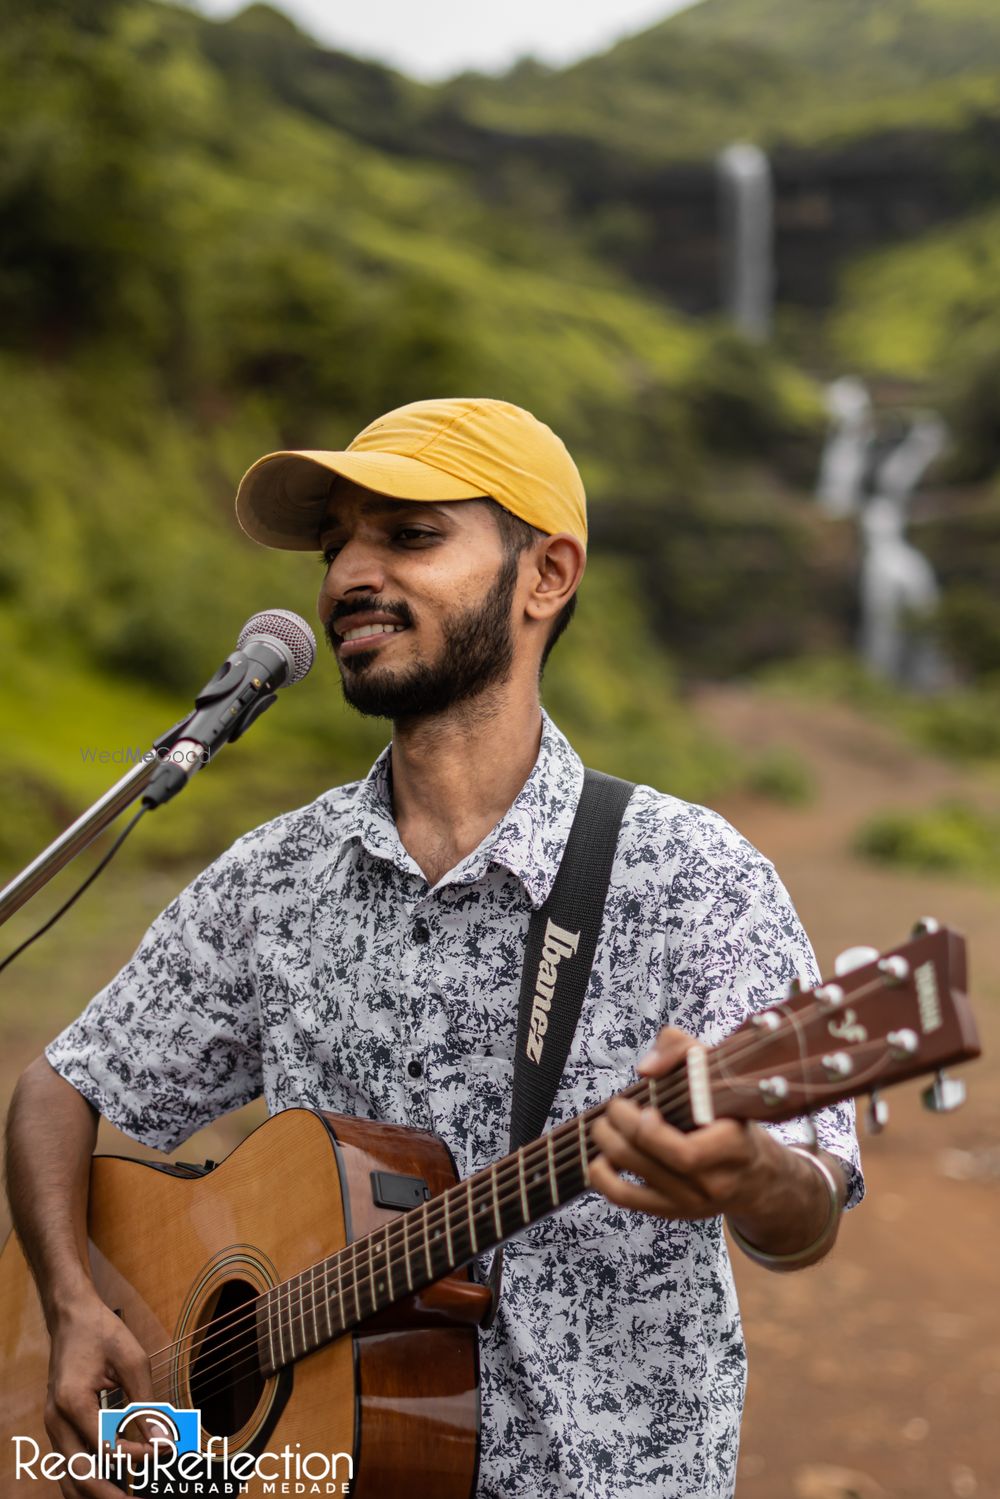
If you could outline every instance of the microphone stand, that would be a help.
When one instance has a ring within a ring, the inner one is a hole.
[[[260,613],[247,622],[233,652],[198,693],[193,710],[158,738],[139,762],[0,891],[0,926],[5,922],[128,806],[142,795],[147,810],[163,804],[186,785],[190,774],[170,762],[170,754],[183,748],[185,730],[191,730],[190,750],[202,753],[206,761],[217,748],[236,741],[277,699],[271,681],[280,669],[295,682],[310,669],[316,645],[310,630],[298,617],[281,610]],[[289,620],[310,650],[307,662],[299,661],[286,643]],[[276,635],[259,632],[278,626]],[[146,795],[155,775],[156,783]]]
[[[159,738],[143,758],[0,891],[0,926],[4,923],[57,873],[96,838],[105,827],[142,794],[161,763],[161,754],[174,746],[193,715],[189,714]]]

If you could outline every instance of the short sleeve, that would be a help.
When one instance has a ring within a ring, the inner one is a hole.
[[[107,1119],[137,1142],[168,1152],[221,1114],[253,1100],[262,1091],[259,1014],[238,925],[224,913],[224,897],[230,874],[231,852],[204,871],[152,924],[131,960],[44,1051],[48,1062]]]
[[[695,901],[688,913],[690,925],[675,934],[668,968],[667,1023],[679,1025],[714,1046],[751,1016],[786,995],[791,981],[798,976],[808,987],[820,981],[820,975],[813,950],[788,894],[772,865],[744,843],[749,855],[734,862],[732,869],[716,880],[713,894]],[[811,1116],[820,1148],[837,1158],[844,1170],[847,1186],[846,1207],[860,1203],[865,1191],[852,1099],[817,1111]],[[787,1145],[809,1140],[809,1122],[799,1119],[765,1126]]]

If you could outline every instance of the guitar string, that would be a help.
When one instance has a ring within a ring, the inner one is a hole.
[[[333,1293],[339,1301],[342,1296],[351,1297],[355,1288],[372,1287],[372,1270],[362,1271],[359,1260],[369,1246],[369,1260],[374,1252],[374,1240],[385,1240],[384,1227],[345,1246],[322,1262],[327,1302],[332,1299],[330,1293],[331,1271],[336,1273],[337,1288]],[[396,1249],[402,1246],[419,1255],[425,1255],[427,1246],[441,1241],[430,1237],[430,1232],[444,1223],[443,1198],[446,1194],[442,1193],[429,1200],[423,1228],[403,1228],[404,1220],[412,1227],[412,1214],[401,1215],[398,1220],[389,1220],[391,1248]],[[246,1342],[244,1334],[252,1329],[255,1339],[260,1302],[267,1298],[273,1303],[287,1294],[290,1302],[293,1293],[292,1284],[299,1276],[293,1276],[256,1298],[250,1310],[227,1324],[229,1333],[242,1325],[242,1330],[212,1352],[217,1354],[221,1348],[238,1341]],[[554,1136],[565,1129],[567,1139],[571,1135],[570,1150],[565,1149],[566,1139],[560,1141],[558,1152],[554,1152],[556,1162],[561,1166],[579,1153],[579,1118],[587,1120],[605,1108],[609,1100],[594,1109],[574,1118],[550,1133]],[[518,1155],[522,1152],[515,1152],[503,1170],[496,1173],[498,1185],[503,1182],[503,1193],[498,1198],[501,1209],[520,1196]],[[180,1346],[197,1338],[210,1336],[214,1324],[226,1324],[227,1318],[216,1318],[157,1352],[159,1356],[157,1374],[162,1375],[164,1365],[176,1361]],[[278,1321],[269,1321],[275,1332],[293,1328],[295,1323],[314,1310],[315,1298],[307,1304],[303,1290],[299,1310],[285,1318],[285,1314],[280,1311]],[[481,1206],[486,1201],[492,1204],[491,1168],[487,1168],[472,1194]],[[546,1135],[522,1148],[526,1163],[541,1144],[547,1154]],[[468,1190],[463,1183],[458,1183],[448,1191],[458,1191],[467,1209]],[[678,1089],[673,1100],[660,1099],[661,1109],[685,1095],[685,1089]],[[626,1090],[626,1096],[647,1087],[649,1080],[644,1080]],[[516,1179],[516,1190],[508,1191],[511,1175]],[[116,1388],[108,1393],[112,1396],[123,1392]],[[381,1257],[385,1255],[385,1248],[380,1246],[378,1252]],[[397,1260],[396,1264],[402,1270],[404,1262]],[[154,1354],[151,1358],[151,1368],[156,1358]],[[217,1367],[218,1361],[208,1369]],[[683,1071],[683,1062],[678,1069]],[[308,1270],[299,1274],[310,1274]],[[370,1288],[364,1294],[370,1295]]]
[[[391,1277],[390,1251],[402,1244],[406,1254],[409,1250],[410,1229],[405,1228],[401,1237],[396,1231],[403,1226],[403,1216],[398,1221],[389,1220],[390,1232],[388,1242],[384,1247],[382,1241],[386,1239],[386,1231],[384,1227],[348,1245],[317,1265],[297,1274],[255,1299],[254,1307],[238,1319],[216,1318],[176,1342],[157,1351],[160,1375],[165,1363],[177,1360],[177,1350],[184,1341],[210,1337],[213,1325],[217,1324],[231,1332],[242,1323],[244,1331],[249,1331],[249,1322],[257,1322],[260,1301],[267,1298],[272,1305],[276,1297],[279,1309],[279,1320],[268,1324],[281,1335],[286,1329],[290,1331],[293,1350],[295,1322],[300,1321],[305,1332],[305,1317],[316,1312],[321,1294],[325,1308],[331,1299],[330,1292],[330,1273],[335,1270],[337,1279],[337,1298],[357,1292],[365,1286],[365,1296],[375,1302],[375,1287],[373,1277],[378,1274],[374,1263],[375,1253],[385,1258],[385,1274]],[[525,1167],[533,1155],[544,1153],[548,1157],[548,1139],[564,1131],[568,1140],[572,1136],[569,1158],[579,1156],[579,1119],[588,1121],[602,1113],[610,1099],[601,1104],[566,1122],[538,1140],[532,1142],[509,1158],[511,1164],[497,1177],[498,1182],[516,1171],[518,1179],[518,1192],[504,1193],[503,1202],[506,1206],[520,1194],[520,1165],[517,1157],[523,1154]],[[741,1044],[729,1046],[724,1041],[709,1054],[721,1064],[716,1068],[714,1059],[709,1069],[720,1073],[725,1070],[723,1065],[760,1049],[770,1040],[771,1033],[761,1035],[744,1031],[738,1037],[726,1038]],[[448,1218],[443,1199],[448,1193],[443,1193],[428,1203],[423,1233],[417,1229],[415,1237],[425,1239],[425,1249],[431,1241],[427,1239],[427,1233],[432,1227],[439,1230],[442,1222]],[[650,1082],[660,1085],[683,1075],[686,1069],[682,1061],[673,1072],[662,1079],[644,1079],[625,1090],[623,1096],[636,1098],[649,1089]],[[463,1215],[468,1211],[469,1190],[466,1182],[459,1182],[447,1191],[455,1194],[455,1204]],[[798,1012],[786,1010],[786,1017],[795,1023],[796,1031],[801,1023],[828,1006],[816,1004]],[[660,1110],[673,1106],[687,1097],[687,1086],[683,1085],[673,1090],[669,1097],[658,1098],[657,1105]],[[488,1168],[473,1195],[486,1188],[492,1198],[492,1175],[497,1173]],[[877,980],[854,991],[850,998],[860,1000],[871,987],[881,988],[882,984]],[[316,1293],[315,1272],[321,1264],[324,1283],[323,1291]],[[363,1271],[358,1261],[367,1246],[370,1268]],[[280,1302],[283,1294],[287,1294],[289,1304],[288,1319],[280,1309]],[[375,1309],[374,1305],[353,1322],[353,1326],[371,1316]],[[246,1341],[241,1331],[227,1340],[228,1344]],[[309,1273],[311,1280],[308,1300],[305,1291],[304,1278]],[[297,1296],[298,1306],[293,1313],[291,1305],[293,1293]],[[565,1164],[568,1153],[564,1151],[560,1148],[561,1164]],[[297,1293],[292,1290],[294,1280],[301,1280]],[[540,1171],[535,1177],[533,1185],[546,1173]],[[204,1374],[226,1360],[217,1360]],[[785,1002],[781,1001],[771,1008],[781,1009]],[[398,1260],[394,1263],[401,1269],[404,1262]],[[805,1085],[799,1085],[796,1091],[805,1091]],[[341,1331],[348,1330],[346,1322]],[[441,1211],[430,1212],[432,1207]],[[122,1392],[111,1390],[112,1395]],[[480,1206],[484,1200],[480,1194]],[[227,1344],[221,1344],[217,1352]]]
[[[403,1299],[395,1295],[395,1285],[391,1277],[390,1261],[388,1252],[381,1242],[385,1235],[385,1230],[381,1229],[348,1247],[359,1252],[352,1254],[354,1278],[348,1278],[345,1286],[339,1265],[335,1265],[339,1290],[331,1295],[329,1278],[325,1277],[325,1285],[317,1289],[314,1278],[311,1282],[309,1290],[309,1299],[306,1298],[304,1281],[300,1288],[301,1296],[299,1309],[293,1313],[291,1309],[291,1299],[289,1295],[289,1318],[286,1322],[283,1317],[280,1323],[281,1330],[289,1329],[293,1360],[303,1356],[308,1351],[304,1346],[301,1354],[296,1350],[294,1334],[296,1321],[301,1323],[304,1340],[308,1340],[306,1325],[306,1317],[312,1313],[314,1321],[313,1337],[317,1340],[314,1346],[320,1346],[347,1331],[349,1326],[365,1320],[378,1309],[374,1292],[376,1288],[371,1277],[379,1275],[384,1267],[386,1276],[393,1299]],[[373,1305],[350,1323],[342,1315],[336,1333],[332,1329],[332,1319],[329,1314],[329,1306],[335,1294],[341,1297],[362,1284],[367,1285],[366,1296],[371,1296]],[[880,1053],[865,1073],[856,1075],[854,1082],[868,1083],[877,1080],[877,1076],[883,1071],[889,1058],[884,1053]],[[319,1303],[323,1305],[329,1330],[324,1338],[319,1338],[317,1307]],[[469,1255],[462,1254],[458,1256],[452,1256],[454,1269],[469,1261],[478,1251],[473,1249],[471,1235],[469,1235],[468,1247]],[[356,1277],[360,1268],[358,1260],[366,1245],[369,1247],[369,1262],[372,1268],[367,1271],[361,1271],[360,1280]],[[378,1254],[384,1257],[385,1264],[376,1268],[374,1262],[374,1250],[378,1245]],[[588,1139],[588,1162],[592,1155],[598,1153],[593,1147],[593,1141]],[[252,1353],[249,1364],[259,1366],[256,1355]],[[225,1360],[217,1360],[216,1364],[207,1366],[209,1370],[220,1366]],[[336,1257],[343,1259],[346,1267],[346,1253]],[[578,1147],[574,1145],[573,1155],[578,1154]],[[317,1299],[322,1296],[322,1303]],[[517,1229],[511,1231],[516,1234]],[[440,1274],[450,1273],[445,1271]],[[303,1276],[308,1272],[302,1272]]]
[[[333,1319],[329,1314],[329,1307],[332,1300],[329,1277],[324,1275],[325,1286],[316,1288],[314,1280],[310,1287],[310,1300],[306,1300],[304,1284],[299,1309],[292,1313],[290,1300],[288,1320],[283,1315],[279,1325],[282,1331],[288,1330],[292,1355],[292,1359],[284,1359],[279,1369],[321,1346],[332,1341],[379,1310],[372,1290],[366,1290],[366,1296],[372,1296],[373,1305],[351,1320],[337,1319],[339,1326],[334,1330]],[[239,1370],[245,1370],[244,1378],[262,1372],[256,1347],[257,1331],[253,1330],[253,1347],[248,1349],[246,1333],[252,1330],[245,1325],[243,1331],[227,1341],[232,1351],[224,1358],[216,1360],[199,1373],[198,1388],[199,1399],[203,1401],[218,1389],[235,1382]],[[379,1230],[376,1234],[368,1236],[348,1248],[359,1251],[353,1255],[355,1277],[361,1268],[357,1262],[367,1243],[371,1250],[384,1234],[384,1230]],[[469,1261],[475,1254],[470,1237],[467,1246],[463,1244],[460,1254],[452,1257],[453,1262],[449,1270],[442,1270],[434,1279],[438,1279]],[[381,1267],[375,1268],[373,1256],[370,1252],[369,1258],[373,1268],[366,1272],[362,1270],[357,1285],[372,1286],[372,1277],[379,1274]],[[355,1279],[350,1277],[344,1282],[337,1265],[338,1296],[349,1295],[355,1286]],[[317,1308],[322,1303],[329,1330],[324,1338],[319,1336]],[[886,1058],[882,1055],[863,1077],[866,1082],[884,1069]],[[224,1378],[221,1383],[217,1380],[209,1383],[207,1387],[202,1384],[205,1376],[215,1370],[224,1370]],[[306,1346],[309,1337],[306,1327],[306,1319],[311,1313],[314,1320],[314,1342],[311,1348]],[[295,1322],[301,1323],[304,1345],[300,1352],[295,1345]],[[592,1140],[588,1140],[588,1160],[597,1153]],[[386,1273],[394,1299],[403,1299],[397,1296],[387,1268]],[[233,1362],[234,1356],[242,1350],[244,1354],[243,1358]],[[255,1311],[242,1321],[256,1320]],[[344,1259],[346,1268],[346,1254],[337,1257]],[[379,1253],[385,1255],[386,1251],[380,1247]],[[162,1393],[168,1392],[170,1385]],[[516,1228],[510,1232],[516,1234]]]
[[[235,1349],[224,1359],[219,1359],[200,1375],[197,1393],[202,1400],[243,1378],[262,1373],[256,1349],[248,1350],[245,1336],[229,1341],[239,1343],[240,1347]],[[294,1328],[297,1321],[301,1322],[304,1335],[306,1318],[311,1312],[315,1317],[317,1304],[315,1300],[308,1306],[303,1299],[302,1309],[290,1315],[290,1320],[281,1322],[282,1327],[291,1330],[292,1357],[284,1362],[275,1373],[318,1347],[336,1340],[352,1326],[364,1321],[378,1309],[374,1306],[362,1313],[361,1318],[338,1327],[308,1348],[304,1346],[301,1352],[296,1350],[294,1340]],[[887,1058],[883,1053],[862,1077],[864,1081],[869,1081],[884,1068]],[[222,1369],[224,1376],[210,1383],[207,1388],[202,1388],[201,1381],[205,1373]],[[457,1269],[474,1257],[470,1239],[468,1255],[458,1260],[451,1269]],[[385,1230],[380,1230],[376,1233],[356,1242],[362,1248],[369,1240],[374,1241],[383,1236]],[[234,1355],[244,1350],[244,1357],[233,1362]],[[371,1277],[370,1272],[362,1277],[362,1281],[370,1281]],[[327,1305],[332,1298],[328,1296],[322,1305]],[[588,1145],[592,1146],[593,1142],[588,1140]],[[254,1332],[254,1345],[257,1340]],[[233,1378],[242,1370],[237,1378]]]
[[[332,1299],[331,1292],[331,1270],[336,1272],[337,1289],[335,1293],[339,1300],[355,1291],[356,1300],[364,1285],[366,1298],[372,1300],[372,1306],[359,1317],[355,1317],[353,1325],[364,1320],[377,1309],[376,1278],[383,1269],[390,1285],[390,1290],[396,1291],[392,1280],[392,1250],[399,1247],[399,1235],[396,1235],[397,1243],[393,1246],[391,1230],[388,1239],[384,1227],[344,1248],[322,1264],[323,1287],[317,1288],[315,1273],[319,1266],[310,1267],[266,1294],[273,1303],[273,1292],[278,1292],[278,1303],[280,1309],[280,1295],[287,1291],[289,1304],[287,1321],[280,1311],[277,1327],[280,1336],[285,1330],[289,1330],[294,1357],[302,1356],[296,1353],[294,1337],[296,1321],[301,1323],[303,1334],[306,1334],[305,1320],[308,1315],[312,1314],[314,1321],[314,1337],[318,1334],[317,1307],[323,1305],[328,1326],[332,1326],[332,1320],[329,1315],[329,1304]],[[601,1113],[607,1102],[570,1121],[561,1128],[573,1136],[571,1155],[576,1158],[579,1154],[579,1135],[578,1126],[580,1118],[589,1119]],[[232,1331],[241,1321],[244,1325],[243,1330],[227,1340],[229,1345],[240,1341],[245,1347],[246,1340],[242,1333],[250,1330],[248,1324],[252,1321],[256,1323],[261,1298],[257,1298],[254,1307],[240,1319],[228,1323],[228,1330]],[[716,1053],[721,1053],[724,1061],[732,1062],[735,1057],[749,1051],[756,1050],[767,1038],[756,1039],[751,1036],[743,1045],[731,1047],[724,1051],[720,1048],[716,1048]],[[455,1193],[457,1206],[463,1215],[468,1211],[469,1189],[465,1183],[459,1183],[449,1190]],[[541,1137],[540,1141],[533,1142],[524,1150],[525,1164],[537,1151],[540,1144],[545,1148],[547,1157],[547,1137]],[[626,1090],[626,1094],[638,1095],[645,1090],[651,1081],[655,1083],[666,1082],[667,1078],[658,1080],[644,1080],[638,1084],[633,1085],[631,1090]],[[207,1337],[211,1335],[212,1322],[198,1329],[188,1337]],[[789,1018],[800,1020],[817,1007],[808,1007],[796,1016],[794,1012],[788,1011]],[[363,1270],[359,1262],[366,1246],[368,1249],[369,1267],[367,1271]],[[670,1103],[676,1103],[678,1099],[686,1096],[686,1087],[673,1093]],[[404,1251],[408,1251],[409,1229],[405,1228],[402,1240]],[[489,1171],[483,1173],[484,1179],[476,1190],[482,1187],[490,1187]],[[539,1179],[544,1178],[545,1170],[539,1170],[534,1176],[532,1186],[536,1186]],[[330,1336],[336,1336],[347,1329],[348,1324],[341,1314],[344,1325],[339,1329],[337,1334],[328,1334],[326,1341],[330,1341]],[[217,1359],[215,1364],[210,1364],[204,1374],[228,1361]],[[469,1259],[479,1250],[472,1250],[472,1234],[469,1232]],[[309,1293],[307,1298],[304,1278],[306,1274],[310,1275]],[[424,1233],[436,1219],[428,1214]],[[658,1099],[658,1105],[661,1110],[668,1105],[668,1099]],[[376,1266],[375,1262],[376,1254],[384,1260],[384,1266]],[[291,1302],[294,1293],[298,1302],[297,1308],[293,1312]],[[175,1350],[182,1340],[178,1340],[178,1345],[171,1345],[160,1352],[169,1353],[172,1346]],[[294,1280],[300,1280],[298,1291],[293,1293]],[[217,1318],[215,1322],[225,1325],[227,1318]],[[505,1193],[504,1202],[509,1203],[513,1196]],[[860,997],[864,989],[860,989],[851,997]],[[683,1063],[675,1070],[678,1074],[684,1071]],[[511,1233],[516,1234],[517,1230],[525,1225],[520,1223]],[[563,1165],[565,1162],[565,1152],[560,1151]],[[516,1163],[516,1156],[509,1169],[513,1170]],[[401,1269],[401,1262],[396,1258],[396,1267]],[[856,1085],[860,1078],[856,1077],[851,1081]],[[878,1071],[881,1064],[877,1062],[874,1071]],[[474,1224],[475,1208],[470,1218]],[[228,1344],[223,1343],[215,1353]],[[352,1262],[348,1268],[348,1254]],[[806,1091],[803,1085],[797,1091]],[[550,1135],[555,1136],[558,1131],[552,1131]],[[270,1328],[274,1329],[274,1323],[270,1321]],[[867,1081],[867,1074],[860,1080]],[[520,1166],[517,1173],[520,1177]],[[440,1238],[439,1231],[436,1237]]]
[[[266,1299],[272,1304],[277,1300],[280,1314],[276,1323],[269,1319],[269,1327],[280,1333],[288,1329],[292,1334],[293,1351],[295,1322],[301,1322],[304,1332],[306,1316],[315,1314],[318,1306],[329,1304],[331,1271],[336,1273],[337,1287],[333,1294],[340,1300],[365,1287],[365,1297],[375,1300],[375,1276],[382,1272],[374,1267],[375,1254],[384,1259],[384,1274],[392,1277],[391,1251],[403,1246],[404,1258],[395,1260],[396,1269],[403,1270],[413,1236],[422,1241],[421,1254],[426,1244],[440,1241],[440,1232],[435,1240],[428,1239],[428,1230],[441,1228],[448,1216],[443,1199],[454,1193],[454,1205],[461,1214],[468,1214],[470,1193],[467,1183],[476,1177],[458,1183],[429,1201],[424,1211],[425,1225],[413,1235],[402,1225],[412,1219],[410,1214],[402,1214],[398,1220],[389,1220],[389,1235],[387,1239],[385,1226],[363,1237],[255,1298],[253,1308],[237,1319],[215,1318],[151,1355],[150,1365],[157,1368],[157,1378],[163,1378],[165,1364],[175,1363],[182,1343],[209,1338],[214,1325],[232,1334],[241,1323],[244,1327],[212,1353],[235,1342],[246,1343],[244,1332],[250,1331],[250,1322],[257,1324],[260,1302]],[[548,1140],[564,1132],[569,1149],[565,1151],[562,1140],[553,1155],[559,1167],[580,1153],[579,1124],[581,1119],[588,1123],[603,1113],[611,1099],[565,1122],[508,1158],[510,1164],[500,1172],[495,1167],[478,1174],[484,1179],[473,1189],[472,1200],[478,1196],[480,1206],[493,1201],[493,1176],[504,1183],[504,1193],[499,1203],[506,1207],[520,1195],[521,1156],[525,1167],[539,1163],[531,1157],[544,1156],[543,1165],[547,1165],[549,1152]],[[755,1030],[726,1039],[709,1053],[709,1073],[720,1077],[732,1063],[767,1046],[774,1033]],[[660,1079],[642,1079],[618,1095],[638,1101],[649,1102],[650,1083],[658,1086],[676,1079],[686,1079],[665,1096],[656,1098],[656,1107],[662,1112],[687,1099],[686,1066],[682,1060],[673,1072]],[[817,1003],[797,1012],[786,1008],[786,1001],[779,1001],[770,1007],[783,1013],[796,1029],[830,1006]],[[870,990],[884,987],[884,981],[872,980],[846,997],[859,1002]],[[367,1246],[370,1269],[363,1271],[358,1261]],[[290,1305],[287,1319],[280,1309],[281,1296],[286,1294]],[[208,1366],[202,1375],[227,1362],[223,1358]],[[517,1179],[516,1191],[507,1191],[511,1175]],[[543,1168],[535,1177],[530,1187],[535,1187],[545,1172]],[[317,1271],[325,1285],[317,1291],[316,1283]],[[374,1306],[350,1326],[373,1314]],[[294,1293],[298,1302],[297,1309],[292,1312],[291,1301]],[[122,1392],[120,1387],[107,1392],[109,1398]],[[793,1085],[796,1091],[805,1092],[808,1085]],[[298,1292],[291,1290],[295,1280],[301,1280]],[[304,1279],[310,1277],[308,1297]],[[859,1078],[852,1077],[852,1087],[856,1087]],[[475,1222],[474,1206],[471,1217],[465,1220]],[[727,1045],[727,1041],[739,1041],[739,1045]]]
[[[574,1117],[506,1158],[508,1163],[500,1170],[501,1163],[475,1175],[483,1178],[474,1190],[482,1204],[484,1197],[483,1188],[487,1189],[489,1201],[492,1202],[492,1175],[496,1174],[498,1187],[503,1184],[504,1194],[500,1199],[501,1206],[509,1205],[519,1194],[519,1182],[520,1174],[519,1157],[524,1156],[526,1166],[535,1152],[548,1151],[547,1136],[563,1135],[556,1159],[564,1162],[579,1152],[579,1119],[588,1120],[604,1110],[610,1100],[605,1100],[594,1108]],[[399,1234],[405,1218],[412,1223],[412,1214],[402,1215],[397,1220],[389,1220],[391,1233],[398,1238],[397,1248],[404,1240],[426,1239],[428,1231],[443,1225],[445,1215],[443,1201],[448,1192],[444,1192],[427,1201],[425,1213],[426,1221],[422,1230]],[[356,1261],[369,1239],[384,1238],[386,1232],[384,1227],[347,1245],[320,1263],[337,1270],[339,1280],[339,1266],[334,1263],[342,1259],[345,1263],[348,1256]],[[217,1318],[156,1352],[172,1358],[180,1344],[210,1333],[214,1322],[225,1322],[226,1318]],[[682,1084],[670,1093],[659,1098],[658,1105],[661,1109],[671,1108],[687,1096],[686,1085]],[[293,1276],[262,1294],[261,1300],[267,1298],[280,1300],[297,1277]],[[647,1087],[651,1079],[641,1079],[617,1096],[631,1097]],[[661,1079],[652,1080],[659,1084],[671,1083],[685,1072],[683,1060],[672,1073]],[[446,1190],[458,1193],[467,1200],[467,1189],[463,1181]],[[726,1039],[739,1041],[744,1044],[732,1050],[745,1050],[748,1037],[742,1035]],[[256,1309],[245,1313],[241,1321],[256,1319]],[[353,1291],[354,1278],[343,1283],[346,1290]],[[371,1278],[370,1272],[358,1279],[359,1286]],[[563,1148],[568,1140],[571,1148],[568,1152]],[[506,1188],[515,1185],[515,1190],[509,1193]],[[726,1045],[724,1041],[716,1051],[720,1051]],[[161,1364],[167,1360],[161,1357]],[[308,1270],[299,1274],[309,1274]],[[230,1323],[230,1329],[236,1324]]]

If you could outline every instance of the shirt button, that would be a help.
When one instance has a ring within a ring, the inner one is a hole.
[[[414,923],[412,931],[413,939],[420,944],[426,944],[430,938],[430,929],[426,920],[422,918],[417,918]]]
[[[423,1075],[423,1068],[421,1062],[413,1058],[408,1064],[407,1071],[412,1078],[417,1079]]]

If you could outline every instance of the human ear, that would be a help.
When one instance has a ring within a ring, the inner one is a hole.
[[[532,579],[531,590],[525,606],[526,613],[530,618],[542,621],[551,620],[566,605],[577,589],[586,565],[586,554],[583,546],[577,538],[567,533],[558,533],[540,540],[535,550],[534,559],[537,570]]]

